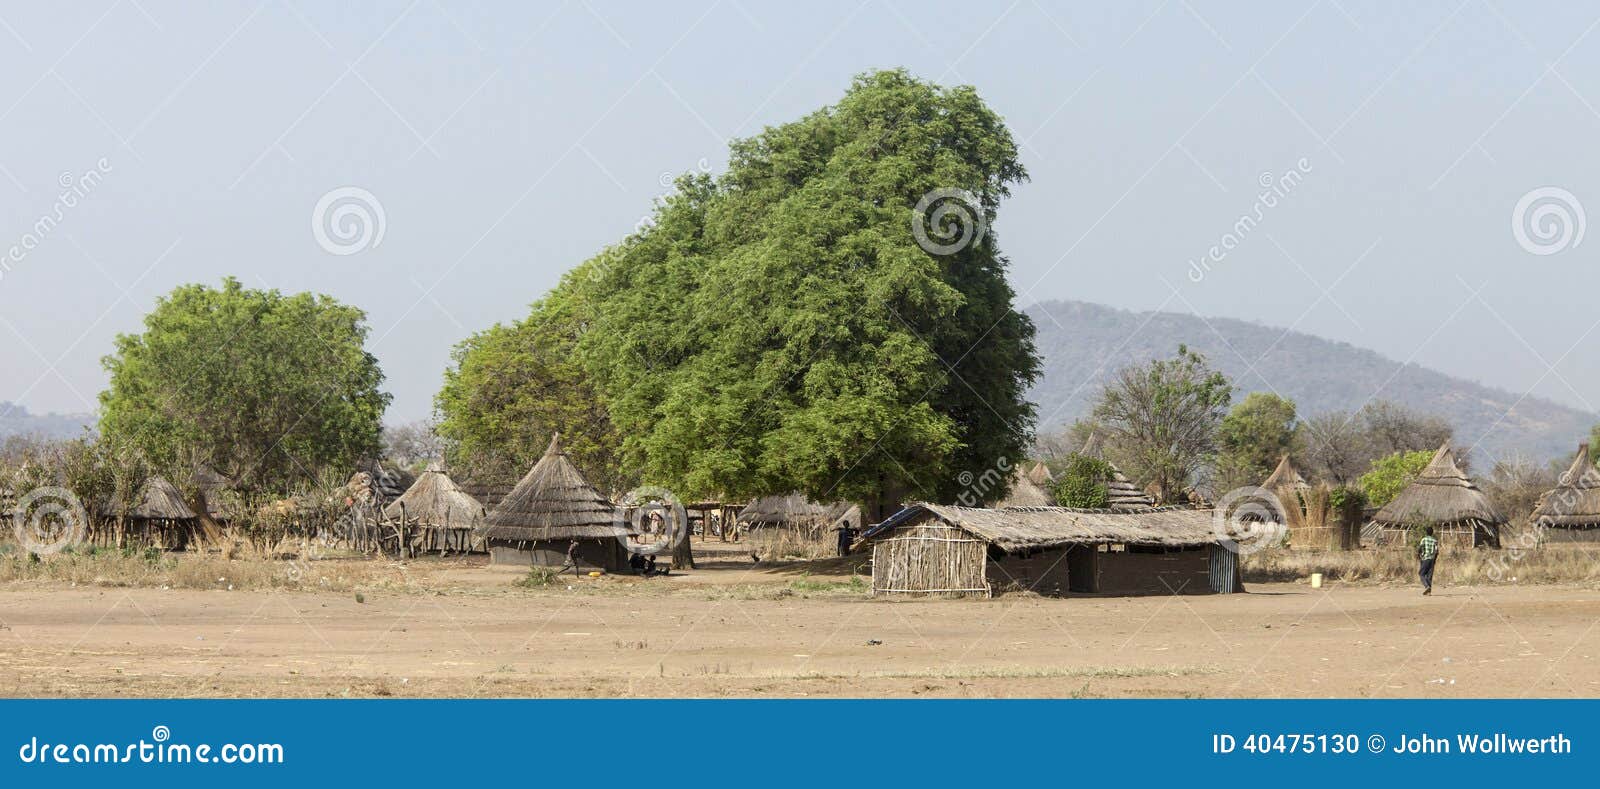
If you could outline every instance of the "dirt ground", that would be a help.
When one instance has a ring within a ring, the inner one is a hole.
[[[874,601],[842,562],[753,568],[737,547],[712,545],[700,571],[657,579],[568,577],[536,589],[518,584],[527,574],[470,560],[419,560],[394,567],[407,584],[356,592],[150,588],[21,581],[0,585],[0,696],[309,697],[338,696],[557,697],[1145,697],[1600,697],[1600,590],[1570,586],[1499,585],[1440,589],[1425,599],[1415,587],[1333,584],[1316,590],[1303,583],[1251,584],[1248,595],[1048,598],[1015,595],[992,599]]]

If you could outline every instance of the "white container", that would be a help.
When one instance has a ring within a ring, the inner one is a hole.
[[[1320,573],[1313,573],[1310,578],[1310,584],[1312,588],[1320,589],[1323,585],[1323,575]]]

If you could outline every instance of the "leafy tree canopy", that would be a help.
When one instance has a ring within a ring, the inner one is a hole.
[[[1234,406],[1221,421],[1218,433],[1219,456],[1217,462],[1218,487],[1223,491],[1249,485],[1259,485],[1272,471],[1282,456],[1295,450],[1296,408],[1294,402],[1272,393],[1252,392]]]
[[[452,366],[446,371],[444,385],[435,400],[440,419],[435,431],[449,443],[447,456],[454,474],[511,483],[520,477],[547,447],[552,432],[561,432],[563,448],[594,485],[603,491],[617,492],[631,488],[630,478],[619,465],[620,439],[590,379],[575,357],[575,345],[587,318],[582,284],[592,271],[586,266],[568,275],[560,286],[535,304],[526,320],[492,327],[464,341],[454,350]]]
[[[591,261],[596,304],[578,350],[621,438],[621,465],[688,496],[720,494],[738,497],[797,489],[814,497],[888,503],[905,494],[948,500],[958,494],[957,473],[1024,459],[1034,412],[1022,393],[1038,374],[1032,324],[1015,310],[992,224],[1000,201],[1025,175],[1009,130],[969,87],[942,88],[895,70],[860,75],[839,103],[731,145],[729,169],[722,177],[686,176],[656,210],[650,226]],[[986,232],[947,254],[924,250],[913,233],[913,209],[929,193],[942,188],[971,193],[969,228],[980,216]]]
[[[1101,393],[1093,417],[1106,432],[1105,447],[1112,460],[1137,479],[1149,482],[1164,503],[1184,502],[1187,487],[1214,456],[1218,428],[1231,399],[1233,387],[1226,376],[1210,367],[1205,357],[1180,344],[1176,357],[1122,369]]]
[[[207,465],[247,491],[286,491],[329,467],[345,469],[378,453],[382,414],[391,397],[379,390],[383,377],[374,357],[363,348],[368,331],[364,312],[323,295],[248,289],[229,277],[219,289],[197,284],[175,288],[145,317],[143,333],[118,336],[114,353],[102,360],[112,380],[101,396],[101,433],[118,443],[135,447],[181,486],[184,470],[192,477],[195,465]]]
[[[1407,486],[1416,479],[1432,459],[1434,452],[1426,450],[1397,452],[1374,460],[1369,471],[1360,477],[1360,485],[1372,507],[1381,507],[1389,503]]]

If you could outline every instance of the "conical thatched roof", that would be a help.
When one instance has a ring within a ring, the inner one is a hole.
[[[1442,525],[1469,522],[1497,525],[1504,523],[1504,519],[1488,498],[1457,466],[1447,440],[1439,449],[1428,465],[1416,479],[1378,512],[1372,522],[1384,526],[1408,526],[1421,523]]]
[[[146,481],[141,502],[128,513],[130,518],[149,520],[186,520],[198,518],[184,500],[181,493],[173,484],[163,477],[153,476]]]
[[[1155,498],[1140,489],[1113,464],[1109,461],[1105,461],[1112,471],[1112,479],[1107,483],[1108,491],[1107,507],[1114,510],[1134,511],[1152,508],[1156,506]]]
[[[520,541],[614,538],[626,537],[626,533],[613,505],[588,483],[562,450],[556,435],[539,461],[487,516],[483,536],[489,539]]]
[[[1036,485],[1042,488],[1047,488],[1054,480],[1053,476],[1043,462],[1036,462],[1027,472],[1028,479]]]
[[[1260,486],[1268,490],[1277,491],[1281,488],[1292,490],[1305,490],[1311,487],[1293,465],[1288,455],[1283,455],[1275,469]]]
[[[480,503],[464,491],[436,463],[430,465],[404,493],[384,509],[383,516],[387,519],[399,519],[403,515],[408,519],[415,519],[424,525],[442,527],[478,527],[485,517],[485,509]]]
[[[1549,527],[1577,527],[1600,528],[1600,471],[1589,459],[1589,444],[1583,443],[1579,448],[1570,467],[1561,477],[1557,486],[1542,496],[1531,517],[1533,524]]]
[[[1025,472],[1019,467],[1013,471],[1010,491],[1006,498],[994,505],[998,508],[1017,507],[1036,507],[1053,506],[1055,503],[1044,485],[1048,483],[1048,472],[1045,471],[1047,482],[1043,484],[1036,481],[1032,470]]]

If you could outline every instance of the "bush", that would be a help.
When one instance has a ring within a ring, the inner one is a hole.
[[[1072,454],[1068,458],[1065,466],[1053,487],[1052,496],[1059,506],[1078,508],[1103,508],[1108,505],[1109,493],[1108,483],[1113,479],[1113,470],[1110,464],[1096,458],[1080,454]]]

